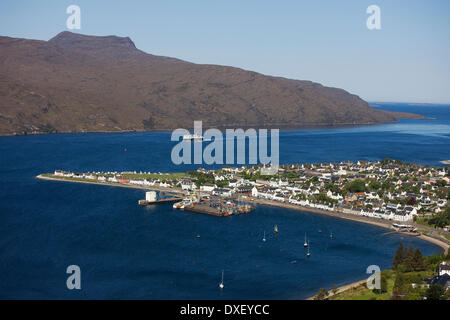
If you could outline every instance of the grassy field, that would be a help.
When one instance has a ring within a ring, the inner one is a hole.
[[[359,286],[348,290],[338,294],[329,298],[329,300],[391,300],[393,294],[393,290],[396,276],[396,273],[392,271],[387,272],[387,292],[381,294],[375,293],[371,290],[367,289],[365,284]],[[433,271],[424,271],[420,272],[410,272],[404,274],[408,284],[404,290],[406,294],[405,299],[416,299],[417,295],[419,289],[414,289],[411,287],[411,283],[420,283],[422,279],[428,278],[433,275]]]
[[[390,300],[392,293],[394,285],[395,280],[395,276],[392,272],[387,280],[387,292],[382,294],[377,294],[367,288],[365,284],[359,286],[348,290],[338,294],[329,298],[329,300]]]
[[[120,176],[126,179],[158,179],[163,180],[172,179],[174,180],[183,178],[188,176],[188,174],[183,172],[179,172],[177,173],[151,173],[147,174],[135,173],[137,174],[131,173],[125,173]],[[49,174],[42,174],[42,176],[47,177],[61,179],[65,180],[86,181],[97,181],[95,180],[86,179],[78,178],[66,177],[56,176],[53,174],[47,173]],[[103,176],[107,177],[108,175],[106,174],[101,174],[98,176]]]
[[[121,176],[125,178],[128,179],[158,179],[162,180],[167,179],[172,179],[174,180],[183,178],[188,176],[188,174],[184,172],[178,172],[174,173],[151,173],[147,174],[135,173],[137,174],[131,173],[126,173]]]
[[[425,218],[420,217],[416,218],[415,222],[420,225],[423,225],[424,226],[433,228],[434,226],[429,224],[428,219],[429,218]]]

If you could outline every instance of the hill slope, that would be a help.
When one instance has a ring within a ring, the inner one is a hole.
[[[138,50],[129,38],[88,36],[66,32],[62,32],[49,41],[43,41],[0,37],[0,134],[40,132],[65,132],[151,130],[173,129],[178,127],[191,128],[194,120],[203,120],[205,127],[219,126],[224,127],[267,127],[292,128],[309,126],[376,123],[396,121],[393,114],[372,109],[364,100],[341,89],[325,87],[316,83],[268,76],[232,67],[194,64],[172,58],[151,55]]]

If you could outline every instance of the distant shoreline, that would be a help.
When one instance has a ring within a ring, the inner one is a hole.
[[[203,129],[206,130],[211,128],[224,129],[234,128],[235,129],[246,129],[250,128],[259,129],[278,129],[281,131],[306,130],[311,130],[348,128],[366,126],[373,126],[392,123],[397,123],[401,119],[416,119],[414,120],[430,119],[417,114],[397,112],[382,110],[393,115],[396,119],[392,121],[376,122],[367,122],[355,123],[351,122],[335,123],[312,123],[286,124],[279,123],[267,124],[251,124],[243,125],[237,124],[205,125]],[[18,132],[0,132],[0,137],[23,136],[32,135],[30,136],[43,135],[68,134],[78,134],[101,133],[107,134],[110,133],[135,133],[158,132],[171,132],[178,128],[167,127],[169,128],[141,129],[133,129],[115,130],[107,131],[109,130],[67,131],[44,132],[38,131],[22,133]]]

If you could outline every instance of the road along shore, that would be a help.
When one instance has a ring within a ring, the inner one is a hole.
[[[327,211],[325,210],[307,207],[286,203],[254,198],[252,198],[253,202],[265,205],[275,206],[285,208],[318,214],[325,215],[348,220],[369,224],[385,228],[391,230],[395,230],[392,225],[392,221],[385,220],[374,218],[355,215],[346,213]],[[434,244],[442,248],[445,254],[447,254],[450,247],[450,244],[443,239],[442,240],[431,236],[422,234],[420,235],[415,235],[408,232],[400,232],[406,235],[416,236],[424,240]]]

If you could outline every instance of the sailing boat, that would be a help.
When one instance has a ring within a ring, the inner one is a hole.
[[[307,245],[308,245],[308,248],[306,256],[308,259],[311,255],[309,249],[309,241]]]
[[[308,247],[307,236],[306,238],[306,234],[305,232],[305,237],[304,248]]]
[[[262,241],[265,242],[266,242],[265,232],[264,230],[264,235]]]
[[[278,228],[276,224],[274,227],[274,233],[278,233]]]
[[[224,276],[224,270],[222,270],[222,279],[219,285],[219,288],[222,289],[224,288],[223,280]]]

